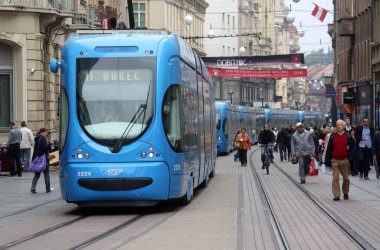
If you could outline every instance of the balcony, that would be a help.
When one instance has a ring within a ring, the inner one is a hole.
[[[71,17],[75,10],[75,3],[74,5],[75,0],[0,0],[0,9],[4,10],[13,11],[41,12],[46,13],[51,13],[51,11],[61,12],[60,13],[64,12],[70,13]]]
[[[337,35],[340,36],[352,36],[355,34],[354,21],[353,17],[342,17],[338,20],[337,25]]]

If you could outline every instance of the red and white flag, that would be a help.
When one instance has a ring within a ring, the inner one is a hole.
[[[311,14],[322,22],[323,22],[327,14],[327,10],[315,4],[315,8],[313,10]]]

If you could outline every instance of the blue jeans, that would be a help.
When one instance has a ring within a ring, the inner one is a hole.
[[[20,149],[20,154],[21,162],[24,162],[24,172],[28,172],[29,171],[30,159],[31,148],[26,148],[24,149]]]
[[[49,170],[49,166],[47,165],[44,171],[43,170],[44,175],[46,190],[50,190],[50,181]],[[40,178],[41,173],[35,173],[34,177],[32,181],[32,187],[30,188],[35,189],[39,178]]]
[[[270,159],[272,162],[274,158],[273,153],[273,147],[272,145],[264,144],[261,147],[261,160],[263,164],[265,161],[265,154],[266,146],[270,147],[269,148],[270,155]]]

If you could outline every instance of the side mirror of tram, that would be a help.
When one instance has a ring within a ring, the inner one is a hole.
[[[50,64],[50,68],[51,72],[56,73],[58,72],[58,68],[62,67],[61,66],[61,61],[60,61],[56,59],[51,59]]]

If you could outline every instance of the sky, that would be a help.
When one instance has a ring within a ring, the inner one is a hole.
[[[291,6],[291,10],[295,17],[295,21],[292,23],[299,29],[301,21],[302,23],[302,29],[305,31],[305,35],[299,40],[299,44],[301,48],[301,53],[307,53],[314,50],[318,50],[322,45],[325,54],[330,46],[331,49],[331,38],[327,32],[327,24],[333,23],[333,0],[299,0],[298,4],[291,0],[285,0],[284,2],[287,7]],[[323,23],[318,19],[311,15],[312,12],[315,6],[313,3],[317,4],[319,7],[323,7],[329,11]]]

